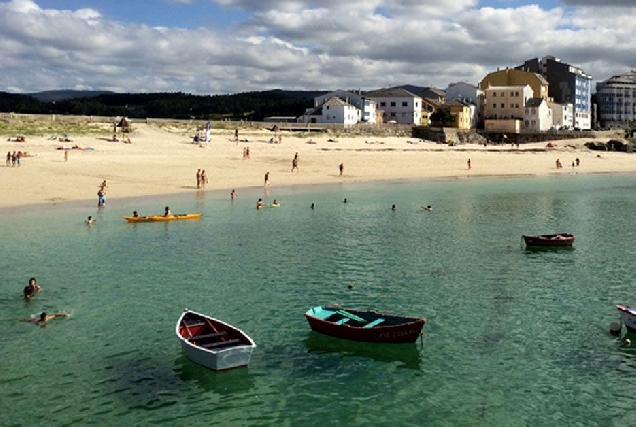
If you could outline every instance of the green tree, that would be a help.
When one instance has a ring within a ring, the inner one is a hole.
[[[444,107],[439,107],[430,117],[431,122],[438,124],[442,126],[449,126],[454,123],[455,119],[454,115],[451,113],[450,108]]]

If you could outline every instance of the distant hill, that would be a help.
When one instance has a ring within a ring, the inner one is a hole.
[[[81,98],[87,98],[94,97],[105,94],[112,94],[115,92],[109,91],[90,91],[68,90],[53,90],[49,91],[45,91],[34,93],[26,94],[42,102],[46,102],[67,100]]]

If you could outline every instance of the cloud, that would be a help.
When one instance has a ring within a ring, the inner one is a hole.
[[[605,7],[610,6],[628,7],[632,7],[636,6],[633,0],[560,0],[558,1],[566,6],[577,7],[585,6],[590,7]]]
[[[114,21],[104,17],[97,9],[63,10],[43,9],[32,0],[14,0],[0,4],[0,55],[3,59],[0,89],[25,92],[62,88],[95,89],[134,92],[178,91],[196,93],[227,93],[278,88],[327,90],[339,88],[373,89],[406,83],[442,87],[459,80],[476,84],[489,72],[499,67],[515,66],[530,58],[553,55],[592,74],[597,81],[625,71],[636,63],[630,42],[636,38],[636,8],[615,9],[578,6],[546,9],[535,4],[508,8],[479,7],[477,0],[460,0],[444,3],[437,0],[367,0],[353,3],[340,0],[213,0],[220,6],[241,11],[247,18],[230,27],[180,28]],[[188,8],[210,7],[210,0],[168,0],[188,4]],[[573,5],[575,0],[562,0],[563,5]]]

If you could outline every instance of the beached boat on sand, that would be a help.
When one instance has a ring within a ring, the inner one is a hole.
[[[619,311],[621,320],[626,327],[629,332],[636,333],[636,308],[633,308],[627,305],[616,305],[616,307]]]
[[[422,318],[403,316],[381,313],[370,310],[344,309],[337,307],[330,307],[316,306],[304,313],[312,330],[327,335],[356,341],[386,343],[396,343],[415,342],[420,335],[426,319]]]
[[[164,216],[166,215],[142,216],[122,216],[126,221],[135,223],[140,222],[155,222],[168,221],[179,220],[200,219],[203,215],[200,213],[196,213],[194,214],[179,214]]]
[[[217,319],[185,309],[176,324],[176,334],[180,341],[185,355],[192,361],[207,368],[218,371],[248,366],[252,352],[256,346],[255,342],[243,331]]]
[[[523,238],[527,246],[545,247],[559,247],[572,246],[575,239],[574,235],[567,233],[557,233],[559,234],[554,234],[536,235],[532,236],[528,235],[523,235]]]

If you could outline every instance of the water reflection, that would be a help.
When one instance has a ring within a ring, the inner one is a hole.
[[[196,384],[200,388],[205,391],[213,391],[221,395],[230,395],[246,393],[254,387],[255,383],[255,375],[250,375],[249,368],[239,368],[226,371],[218,372],[205,368],[189,360],[186,356],[182,354],[175,359],[173,370],[183,382]]]
[[[379,362],[397,362],[401,363],[400,367],[411,369],[420,370],[421,362],[421,355],[420,350],[422,345],[419,340],[415,343],[386,344],[358,342],[335,338],[311,331],[303,342],[310,353],[321,354],[321,353],[334,354],[338,354],[347,357],[358,357],[369,358]]]

